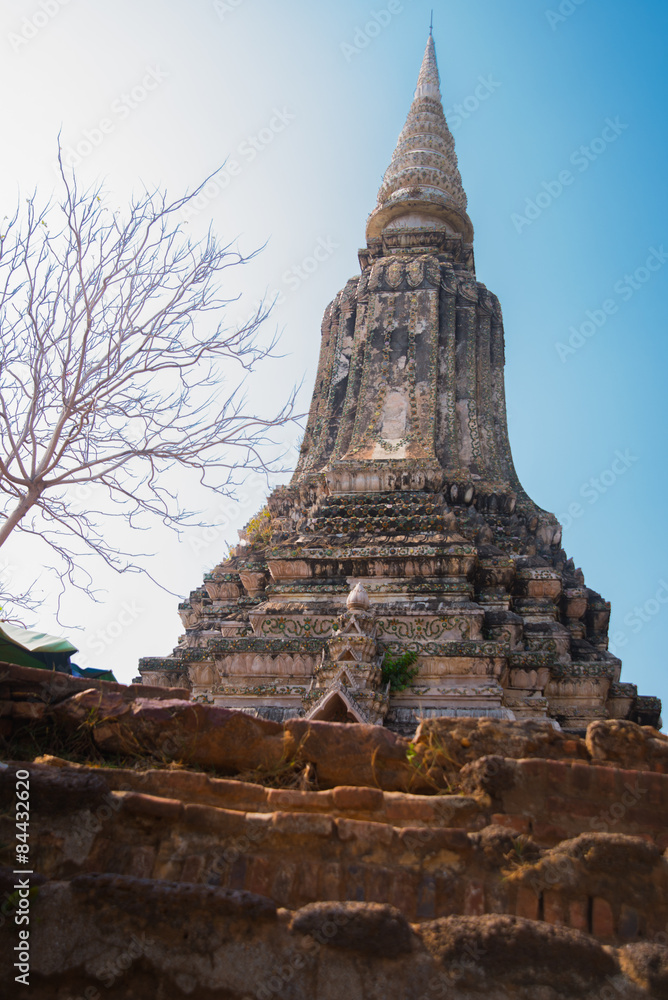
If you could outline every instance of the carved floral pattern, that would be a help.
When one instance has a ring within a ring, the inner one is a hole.
[[[438,619],[429,619],[413,621],[403,621],[395,619],[386,619],[380,618],[378,622],[378,632],[380,636],[392,636],[402,639],[438,639],[446,632],[458,631],[463,639],[469,639],[471,628],[470,619],[462,616],[451,616]]]

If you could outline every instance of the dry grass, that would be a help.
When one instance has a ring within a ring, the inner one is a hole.
[[[305,737],[290,758],[282,760],[272,767],[261,767],[235,774],[212,766],[192,764],[184,747],[174,754],[165,747],[151,750],[141,744],[134,734],[130,734],[122,753],[103,752],[96,744],[93,737],[94,728],[105,721],[94,707],[88,714],[85,720],[75,727],[48,716],[40,720],[32,720],[16,725],[13,734],[8,738],[0,738],[0,757],[5,760],[32,762],[41,757],[54,757],[68,763],[99,768],[118,768],[138,770],[189,770],[208,774],[212,777],[229,778],[272,788],[318,790],[318,785],[315,767],[312,763],[299,759]]]
[[[462,765],[453,758],[446,747],[432,731],[427,730],[428,742],[418,744],[410,742],[407,758],[409,764],[414,771],[415,781],[420,781],[426,784],[436,794],[458,794],[457,777]]]
[[[101,763],[105,759],[94,743],[90,729],[84,726],[73,729],[70,725],[66,725],[51,717],[44,718],[15,726],[12,736],[0,739],[0,752],[5,760],[32,761],[36,756],[51,755],[78,763]]]
[[[275,765],[268,767],[258,767],[235,775],[236,780],[257,784],[272,788],[293,789],[308,791],[318,790],[318,782],[315,764],[302,759],[302,752],[309,735],[308,729],[292,754],[288,757],[284,757]]]

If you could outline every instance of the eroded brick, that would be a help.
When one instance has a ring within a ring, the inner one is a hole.
[[[179,819],[184,812],[184,806],[179,800],[166,798],[134,792],[128,792],[123,796],[121,806],[123,811],[139,815],[153,817],[159,819],[174,820]]]
[[[640,927],[640,920],[638,912],[633,908],[622,903],[618,927],[619,937],[627,941],[635,939],[638,935]]]
[[[464,896],[464,915],[473,916],[481,915],[485,913],[485,897],[484,884],[478,880],[471,880],[466,884]]]
[[[566,913],[566,904],[562,894],[551,890],[545,890],[543,898],[543,915],[545,921],[552,924],[563,925],[567,924]]]
[[[601,897],[595,897],[593,901],[592,916],[592,931],[595,936],[607,941],[614,940],[615,936],[615,925],[613,911],[609,902]]]
[[[384,809],[385,799],[382,790],[355,786],[340,786],[332,790],[331,794],[335,807],[340,810],[347,810],[359,812],[370,812]]]
[[[568,905],[568,924],[575,929],[585,932],[589,932],[589,900],[585,897],[578,898],[569,900]]]
[[[515,910],[517,916],[537,921],[539,913],[539,896],[531,889],[520,885],[517,891]]]
[[[491,820],[493,824],[500,826],[520,834],[528,834],[530,831],[530,821],[528,817],[516,814],[502,814],[497,813],[492,815]]]

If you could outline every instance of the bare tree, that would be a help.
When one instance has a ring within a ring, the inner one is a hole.
[[[16,529],[38,535],[64,562],[63,578],[90,591],[90,574],[81,577],[81,554],[94,554],[119,571],[141,569],[137,562],[141,554],[124,552],[113,542],[107,517],[116,515],[141,528],[149,515],[174,528],[193,522],[193,515],[179,504],[170,470],[185,468],[218,493],[231,494],[237,469],[267,470],[271,430],[294,419],[294,389],[278,412],[264,418],[247,409],[242,383],[258,362],[272,355],[276,340],[262,344],[258,331],[268,312],[262,305],[244,326],[225,325],[225,309],[235,297],[221,292],[230,271],[252,259],[209,235],[198,243],[183,235],[181,211],[202,187],[171,203],[160,191],[146,192],[133,199],[124,215],[109,208],[101,189],[79,191],[75,177],[67,176],[61,165],[62,196],[39,209],[36,194],[19,207],[0,232],[0,495],[3,501],[0,547]],[[81,508],[71,493],[86,483],[97,498],[106,498],[100,509]]]

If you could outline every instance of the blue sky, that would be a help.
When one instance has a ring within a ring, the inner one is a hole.
[[[478,279],[501,297],[506,327],[506,383],[512,448],[520,477],[531,497],[565,521],[564,545],[591,585],[612,602],[615,650],[624,660],[623,679],[635,682],[642,693],[668,696],[664,657],[668,620],[668,532],[663,511],[666,482],[666,305],[668,284],[665,139],[667,7],[651,0],[635,8],[618,0],[455,0],[435,4],[434,30],[446,111],[451,122],[473,223]],[[0,17],[3,147],[0,193],[3,215],[34,186],[50,191],[57,132],[66,147],[83,151],[77,170],[86,183],[104,179],[108,197],[121,205],[138,183],[161,184],[175,195],[226,161],[218,187],[186,225],[195,237],[211,222],[219,235],[249,251],[267,242],[266,249],[238,277],[239,302],[230,313],[243,317],[260,295],[281,293],[272,322],[281,329],[284,359],[266,367],[249,389],[259,407],[278,402],[296,377],[304,376],[304,408],[313,384],[322,311],[347,279],[358,272],[356,252],[363,243],[365,221],[407,113],[425,44],[432,3],[292,0],[68,0],[5,0]],[[107,592],[98,606],[70,594],[64,617],[86,628],[72,635],[88,665],[111,666],[124,681],[134,674],[139,656],[167,654],[180,632],[175,599],[139,579],[98,574]],[[178,594],[195,587],[264,498],[262,483],[251,482],[238,503],[202,500],[219,527],[205,539],[153,532],[153,575]],[[5,574],[20,584],[41,554],[33,547],[15,543],[7,549]],[[311,275],[300,267],[318,245],[324,259]],[[53,627],[49,586],[45,583],[43,624]]]

